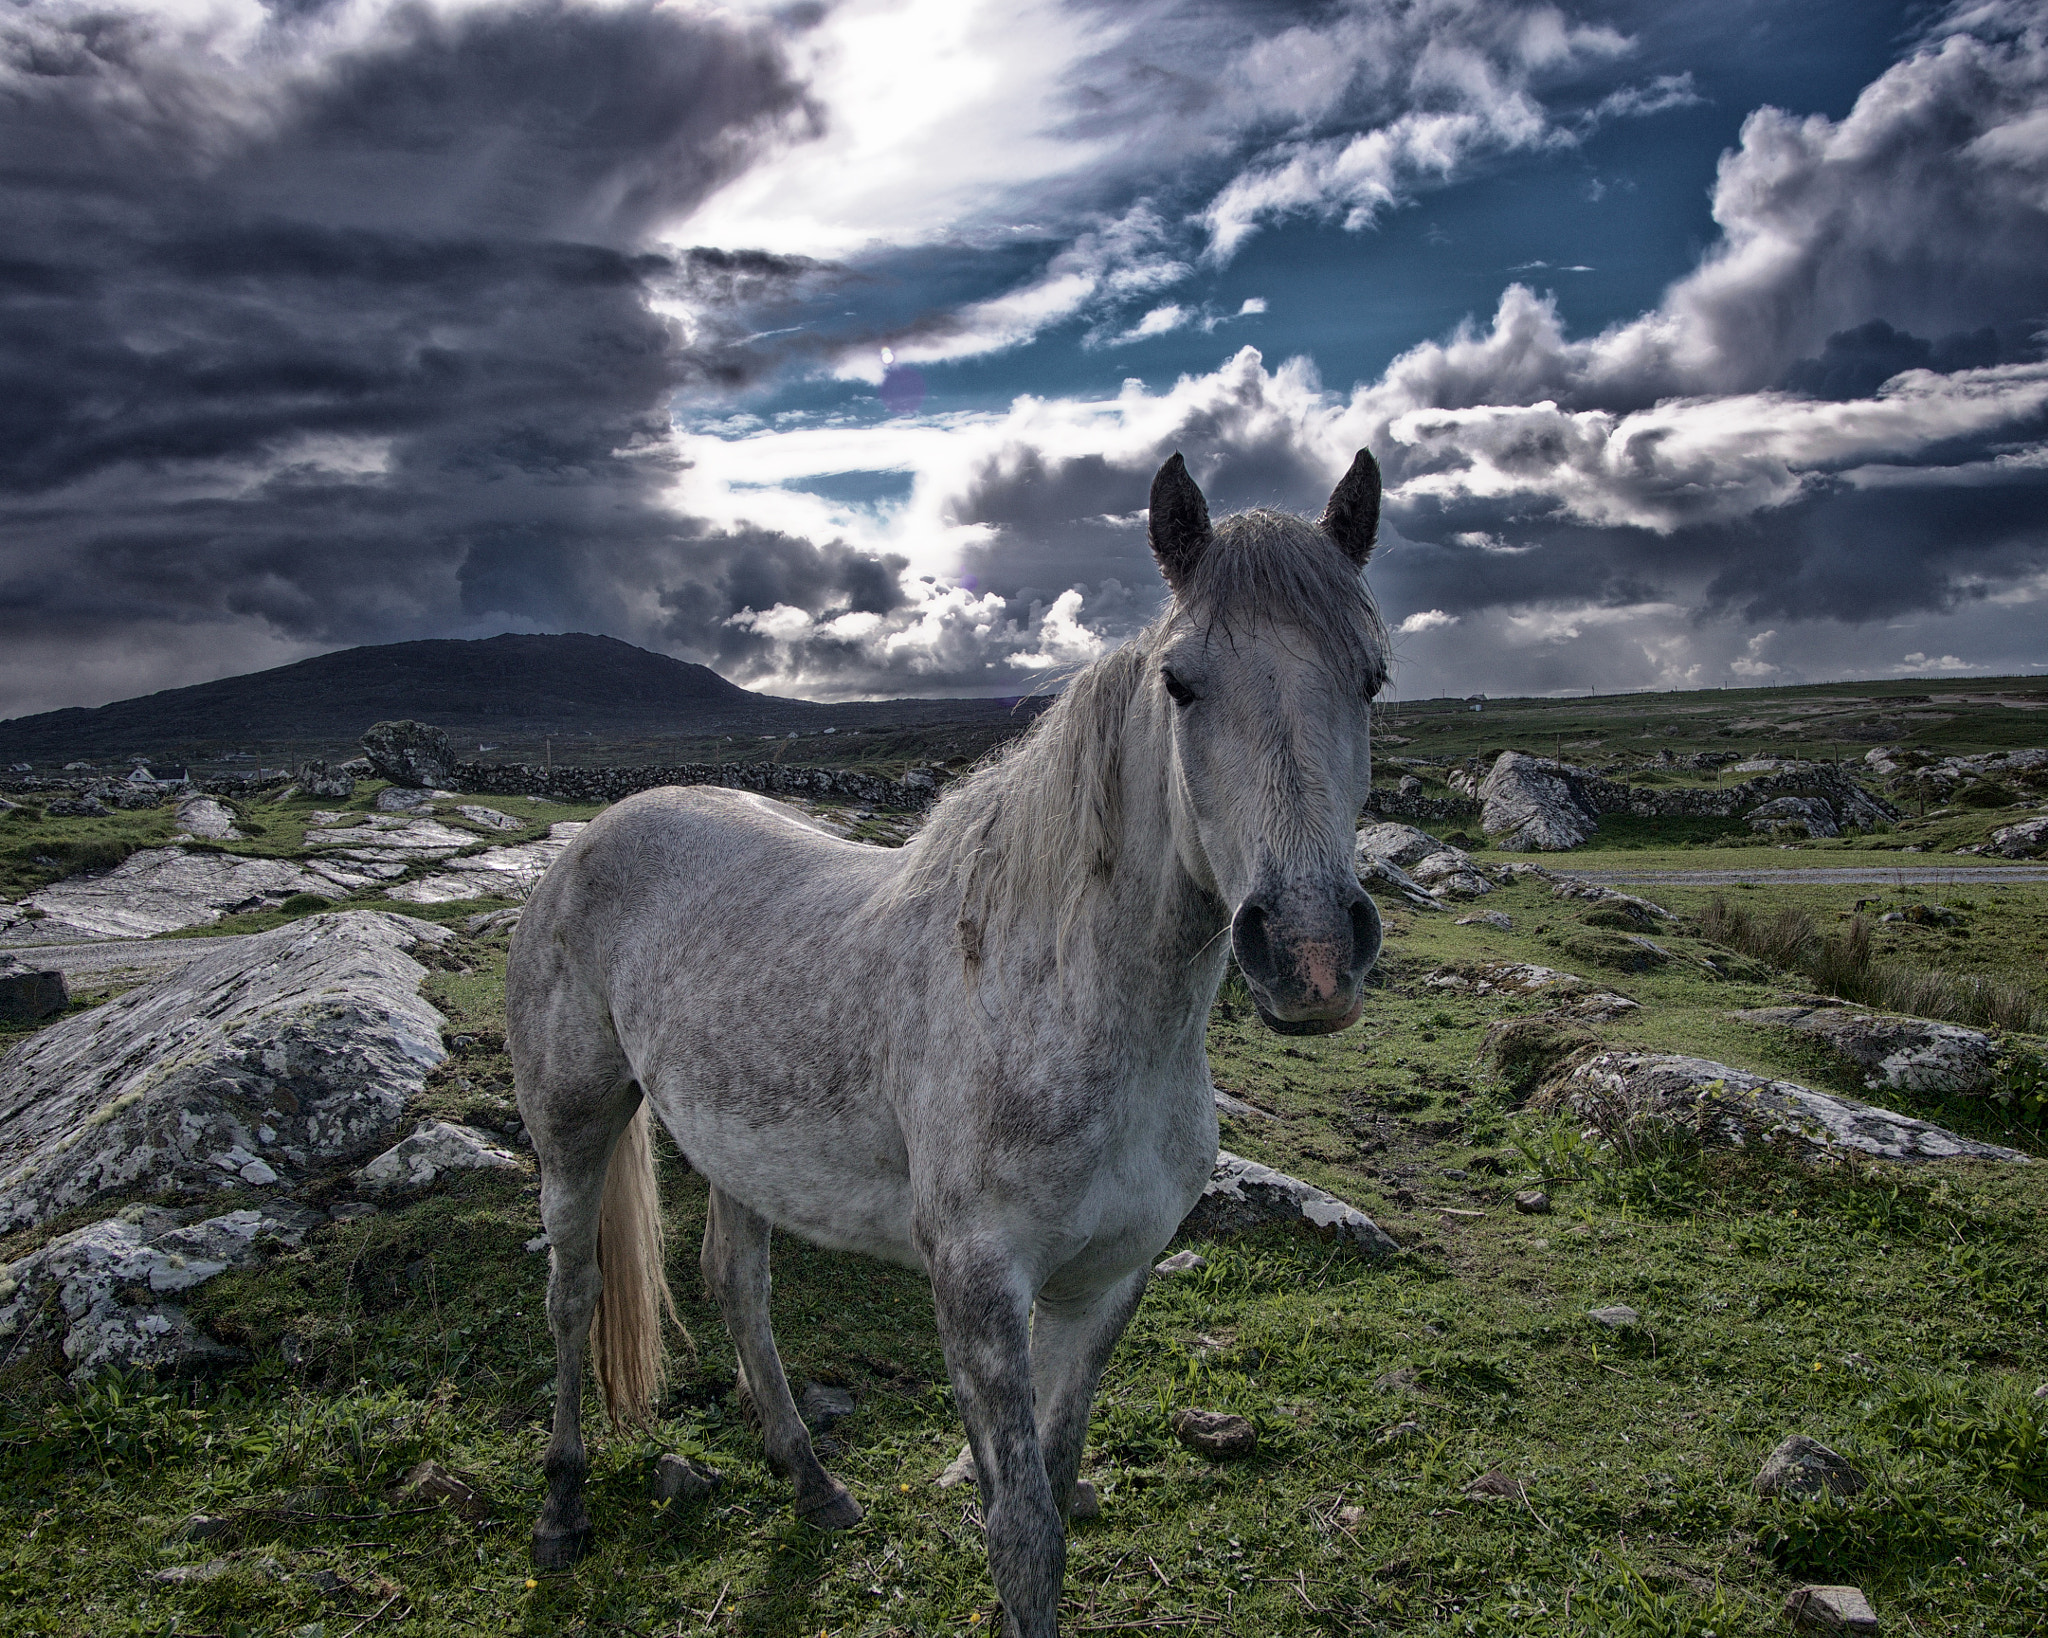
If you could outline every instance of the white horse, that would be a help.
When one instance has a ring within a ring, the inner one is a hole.
[[[581,832],[531,897],[511,948],[507,1012],[520,1109],[535,1142],[552,1263],[547,1306],[559,1364],[546,1500],[533,1539],[541,1565],[573,1563],[589,1543],[579,1399],[586,1338],[611,1415],[644,1419],[658,1382],[665,1281],[647,1118],[650,1107],[712,1191],[700,1267],[731,1331],[772,1461],[794,1481],[798,1514],[823,1529],[852,1525],[862,1508],[820,1465],[793,1404],[768,1321],[770,1230],[925,1270],[980,1489],[991,1570],[1014,1638],[1054,1635],[1065,1564],[1065,1526],[1099,1374],[1146,1287],[1149,1269],[1211,1176],[1218,1135],[1203,1037],[1227,954],[1233,951],[1265,1021],[1288,1033],[1329,1033],[1356,1021],[1381,925],[1353,867],[1354,828],[1370,785],[1370,701],[1386,679],[1386,636],[1359,573],[1377,534],[1380,474],[1361,450],[1318,525],[1273,511],[1246,511],[1216,525],[1178,454],[1154,478],[1149,541],[1174,596],[1155,626],[1085,670],[1009,753],[951,789],[911,844],[891,851],[834,839],[787,805],[721,788],[667,788],[621,801]]]

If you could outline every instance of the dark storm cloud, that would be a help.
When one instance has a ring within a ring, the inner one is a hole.
[[[703,251],[673,258],[639,249],[651,229],[684,213],[764,146],[812,130],[816,117],[766,37],[646,4],[601,11],[543,1],[448,18],[406,8],[350,49],[312,55],[297,27],[306,10],[279,12],[267,39],[230,63],[121,15],[13,9],[0,28],[0,433],[0,638],[65,631],[86,645],[137,619],[199,626],[255,620],[292,639],[327,645],[513,624],[623,629],[648,566],[674,560],[691,527],[659,503],[672,472],[666,406],[677,390],[742,381],[768,361],[723,311],[816,272],[798,260]],[[704,314],[689,334],[649,303],[678,298]]]
[[[901,556],[868,557],[838,541],[822,545],[770,529],[697,532],[670,568],[670,583],[660,596],[666,618],[660,634],[667,644],[705,663],[750,674],[774,670],[777,664],[769,639],[732,617],[782,606],[805,610],[825,622],[847,613],[884,615],[903,605],[897,578],[907,563]],[[841,664],[854,665],[856,650],[842,644]],[[830,649],[831,638],[811,640]]]

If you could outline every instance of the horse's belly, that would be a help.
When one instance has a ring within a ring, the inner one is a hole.
[[[694,1168],[712,1184],[787,1231],[826,1248],[853,1251],[913,1267],[922,1266],[912,1246],[907,1161],[893,1120],[862,1119],[762,1126],[736,1119],[709,1104],[662,1110],[665,1123]]]

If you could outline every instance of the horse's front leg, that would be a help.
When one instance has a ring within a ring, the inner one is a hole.
[[[991,1573],[1006,1614],[1005,1638],[1054,1638],[1065,1567],[1064,1526],[1041,1452],[1034,1415],[1029,1322],[1031,1295],[1021,1272],[1000,1248],[983,1241],[941,1243],[928,1252],[938,1327],[958,1407],[966,1424],[982,1505]]]
[[[1062,1300],[1041,1293],[1035,1306],[1031,1342],[1031,1365],[1038,1437],[1051,1492],[1062,1517],[1070,1513],[1091,1410],[1100,1379],[1116,1343],[1136,1309],[1149,1280],[1149,1267],[1144,1266],[1103,1292]]]

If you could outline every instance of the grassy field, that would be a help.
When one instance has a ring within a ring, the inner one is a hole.
[[[1880,924],[1887,958],[1999,974],[2048,994],[2048,882],[1971,889],[1772,885],[1771,868],[1874,861],[1863,847],[1627,847],[1625,838],[1585,867],[1743,869],[1755,885],[1645,889],[1684,918],[1664,967],[1628,972],[1592,965],[1583,910],[1527,880],[1488,896],[1510,930],[1387,907],[1388,951],[1361,1025],[1325,1041],[1272,1036],[1226,988],[1209,1034],[1216,1082],[1258,1112],[1225,1123],[1225,1145],[1322,1184],[1372,1214],[1405,1248],[1381,1262],[1279,1231],[1196,1245],[1208,1266],[1156,1284],[1112,1361],[1086,1459],[1104,1506],[1071,1532],[1066,1631],[1685,1636],[1782,1633],[1784,1593],[1803,1580],[1861,1584],[1888,1632],[2008,1638],[2048,1623],[2048,1265],[2042,1254],[2048,1165],[1813,1163],[1773,1151],[1669,1147],[1629,1165],[1528,1103],[1479,1056],[1486,1027],[1542,1001],[1448,996],[1425,981],[1445,965],[1527,960],[1580,973],[1643,1004],[1590,1033],[1609,1043],[1696,1053],[1855,1096],[1862,1088],[1810,1049],[1727,1016],[1802,993],[1805,980],[1731,955],[1696,935],[1711,896],[1806,910],[1819,922],[1916,902],[1955,904],[1956,927]],[[0,1383],[0,1633],[355,1638],[355,1634],[745,1634],[792,1638],[984,1633],[997,1623],[971,1494],[932,1483],[962,1441],[920,1279],[778,1239],[776,1321],[791,1375],[849,1388],[857,1408],[820,1446],[869,1512],[857,1530],[827,1537],[799,1526],[731,1392],[735,1359],[694,1267],[704,1188],[671,1156],[664,1164],[674,1283],[689,1333],[656,1428],[594,1440],[595,1553],[574,1571],[535,1577],[525,1562],[552,1376],[532,1183],[473,1174],[408,1205],[316,1230],[303,1248],[199,1288],[191,1312],[249,1362],[194,1381],[110,1377],[73,1391],[38,1361],[13,1361]],[[501,1005],[505,938],[461,936],[427,983],[463,1045],[432,1077],[420,1111],[497,1127],[511,1111]],[[1872,1481],[1849,1503],[1767,1502],[1749,1488],[1764,1454],[1795,1432],[1842,1450]],[[1245,1413],[1261,1434],[1257,1456],[1213,1465],[1176,1444],[1169,1419],[1184,1405]],[[1908,1111],[2047,1158],[2041,1131],[1992,1101],[1916,1101]],[[673,1449],[724,1474],[712,1500],[678,1511],[649,1500],[655,1458]],[[480,1498],[471,1510],[408,1498],[398,1485],[424,1459],[466,1475]],[[249,811],[265,833],[236,849],[292,852],[312,804]],[[62,834],[125,846],[164,815],[62,822]],[[18,836],[57,834],[51,820],[0,822],[13,870]],[[1541,1183],[1556,1211],[1518,1215],[1512,1193]],[[1588,1317],[1617,1302],[1642,1319],[1617,1333]],[[225,1521],[207,1540],[177,1539],[195,1511]],[[492,800],[539,823],[582,812]],[[350,1197],[340,1177],[308,1192],[313,1205]],[[484,902],[421,911],[457,925]],[[0,1246],[12,1258],[64,1223]]]

